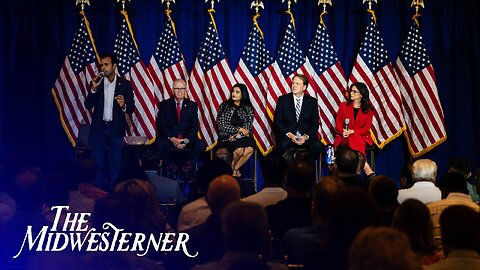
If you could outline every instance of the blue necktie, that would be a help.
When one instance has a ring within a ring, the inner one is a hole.
[[[298,122],[301,110],[301,102],[300,104],[301,99],[299,98],[297,98],[296,101],[295,107],[296,117],[296,121]]]

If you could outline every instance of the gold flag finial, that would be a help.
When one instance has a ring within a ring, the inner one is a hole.
[[[162,4],[166,3],[166,10],[170,10],[170,2],[171,2],[175,3],[175,0],[162,0],[161,4],[162,2]]]
[[[117,0],[117,3],[121,1],[122,3],[122,10],[126,11],[125,10],[125,3],[128,1],[130,2],[131,0]]]
[[[288,2],[287,12],[290,12],[291,6],[291,4],[292,0],[287,0],[288,1],[287,4]],[[298,2],[296,1],[298,0],[293,0],[294,3]],[[283,3],[286,1],[284,0],[282,0],[282,4]]]
[[[363,4],[367,2],[368,2],[368,9],[371,10],[372,10],[372,2],[378,3],[377,0],[363,0]]]
[[[76,5],[79,5],[80,3],[81,7],[81,11],[84,11],[85,4],[89,5],[90,7],[90,3],[89,0],[76,0]]]
[[[411,4],[411,7],[415,6],[415,15],[413,15],[412,20],[414,20],[414,21],[418,28],[420,25],[418,18],[419,17],[421,16],[419,12],[419,9],[420,7],[425,8],[423,0],[413,0]]]
[[[205,0],[205,3],[208,3],[210,1],[212,11],[213,9],[214,11],[214,8],[215,0],[209,0]],[[220,0],[217,0],[217,2],[220,2]]]
[[[320,15],[320,23],[325,29],[326,27],[326,26],[323,20],[323,16],[327,14],[326,7],[328,3],[331,7],[332,5],[332,1],[330,0],[319,0],[317,5],[323,4],[323,10],[321,14]]]
[[[251,9],[255,8],[255,11],[258,16],[259,13],[259,8],[260,8],[264,9],[264,5],[262,1],[260,0],[253,0],[250,7]]]

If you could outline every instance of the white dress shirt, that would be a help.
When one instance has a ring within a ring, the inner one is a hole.
[[[112,121],[113,119],[113,106],[115,90],[116,82],[116,75],[111,83],[106,77],[103,81],[104,85],[104,101],[103,120],[106,121]]]

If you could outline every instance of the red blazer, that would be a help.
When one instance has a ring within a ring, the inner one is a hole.
[[[360,108],[355,121],[354,118],[354,111],[353,102],[348,105],[346,101],[340,104],[336,119],[336,133],[334,142],[334,146],[337,147],[340,145],[343,139],[343,130],[345,127],[345,119],[351,119],[347,127],[355,132],[348,137],[348,144],[351,149],[361,152],[365,155],[366,144],[371,145],[373,142],[369,132],[372,122],[373,112],[370,108],[365,115]]]

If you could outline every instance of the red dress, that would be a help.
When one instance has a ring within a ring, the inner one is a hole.
[[[345,145],[353,150],[358,151],[365,155],[366,145],[372,145],[373,142],[369,131],[371,127],[372,122],[373,112],[371,109],[368,109],[367,113],[363,113],[361,109],[359,109],[356,119],[354,117],[354,103],[352,102],[347,106],[347,102],[343,102],[339,107],[336,118],[336,133],[334,143],[335,148],[341,145]],[[348,130],[354,130],[354,133],[350,135],[346,138],[343,138],[343,130],[345,127],[345,119],[349,119]]]

